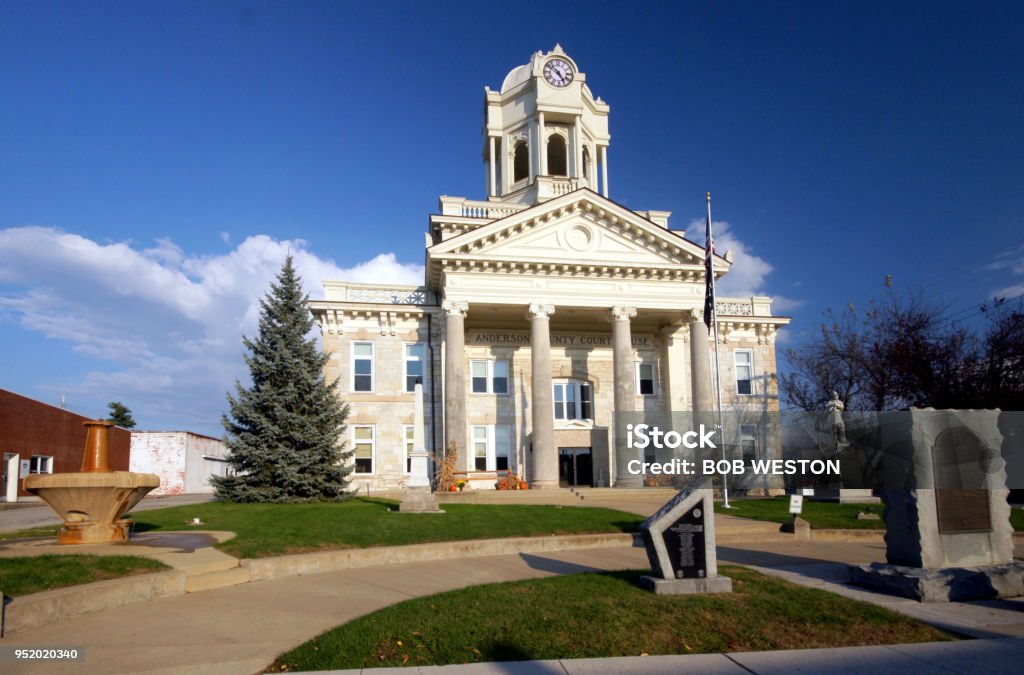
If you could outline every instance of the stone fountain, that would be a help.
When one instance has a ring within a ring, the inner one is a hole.
[[[35,474],[25,478],[24,486],[27,491],[40,497],[63,519],[64,525],[58,534],[58,544],[79,544],[113,542],[127,542],[133,521],[121,518],[150,491],[159,486],[159,477],[155,475],[111,470],[109,463],[109,445],[108,430],[114,424],[104,420],[84,422],[88,430],[81,469],[78,473]]]

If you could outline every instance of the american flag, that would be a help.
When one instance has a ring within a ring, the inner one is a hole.
[[[703,319],[710,332],[712,325],[714,309],[714,282],[713,267],[714,247],[711,224],[710,199],[710,192],[707,195],[707,213],[705,257],[706,289]]]

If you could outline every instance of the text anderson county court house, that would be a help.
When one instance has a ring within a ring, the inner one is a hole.
[[[368,285],[325,280],[326,300],[310,302],[330,358],[325,377],[339,380],[339,395],[350,404],[349,447],[355,449],[355,487],[399,488],[408,474],[414,414],[414,383],[424,382],[427,451],[440,451],[454,441],[471,488],[491,489],[500,473],[510,470],[528,480],[531,488],[556,488],[561,485],[640,486],[644,480],[625,471],[630,455],[612,446],[613,411],[692,411],[689,342],[692,321],[701,322],[705,294],[703,248],[668,227],[669,211],[631,211],[608,197],[609,106],[593,95],[575,62],[557,46],[509,72],[499,91],[485,90],[483,158],[489,187],[487,200],[441,196],[439,214],[430,215],[424,285],[417,287]],[[772,316],[769,297],[719,298],[721,369],[726,411],[732,405],[762,411],[777,410],[775,334],[789,319]],[[746,457],[777,456],[770,434],[754,424],[743,426],[739,446]],[[715,257],[716,273],[730,268],[727,258]]]

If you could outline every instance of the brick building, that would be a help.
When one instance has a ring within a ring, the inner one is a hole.
[[[2,465],[2,477],[0,481],[0,500],[16,502],[18,498],[31,496],[22,489],[19,477],[20,461],[27,460],[30,464],[30,473],[52,473],[75,472],[80,469],[87,431],[83,425],[89,418],[0,388],[0,461]],[[129,467],[130,432],[117,426],[109,430],[110,452],[110,465],[113,470],[127,471]]]

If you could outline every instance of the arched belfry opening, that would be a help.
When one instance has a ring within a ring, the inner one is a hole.
[[[515,144],[514,148],[513,165],[513,181],[517,182],[529,178],[529,164],[530,164],[528,144],[524,139]]]
[[[591,158],[588,146],[584,146],[582,152],[582,177],[589,181],[591,177]]]
[[[567,146],[565,141],[560,134],[552,134],[549,138],[547,144],[547,162],[548,174],[554,176],[567,176]]]

